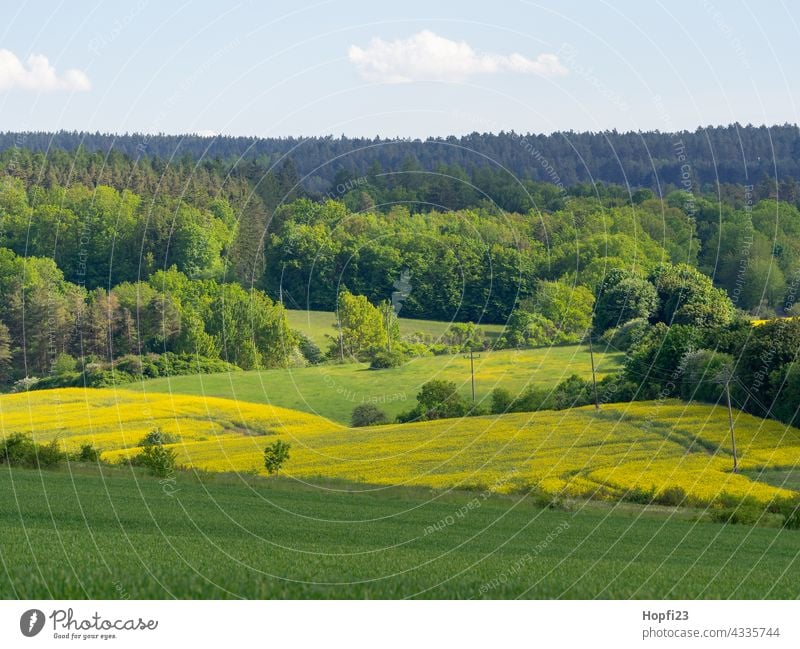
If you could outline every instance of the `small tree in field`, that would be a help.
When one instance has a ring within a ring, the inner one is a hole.
[[[282,440],[279,440],[267,446],[264,452],[264,461],[266,469],[270,475],[277,473],[285,462],[289,459],[289,453],[290,445]]]
[[[358,405],[353,409],[351,417],[351,425],[354,427],[360,427],[378,425],[387,423],[387,415],[374,404],[367,403]]]

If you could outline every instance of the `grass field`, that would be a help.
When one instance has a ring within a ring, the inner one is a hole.
[[[336,317],[335,313],[322,311],[287,310],[287,317],[290,327],[302,332],[317,344],[324,352],[330,344],[331,337],[336,338],[336,331],[335,327]],[[405,336],[420,331],[438,338],[442,336],[451,324],[450,322],[440,321],[399,318],[400,333]],[[503,325],[489,324],[480,324],[481,328],[490,340],[498,338],[504,329]]]
[[[146,391],[207,395],[275,405],[316,414],[349,425],[352,409],[364,402],[374,402],[392,418],[415,405],[416,394],[424,383],[434,378],[455,381],[465,398],[471,398],[470,359],[462,355],[415,358],[402,367],[384,370],[369,370],[367,364],[323,365],[300,368],[185,376],[151,380],[141,384]],[[482,353],[474,359],[476,395],[477,400],[489,399],[493,388],[503,386],[516,395],[529,386],[552,387],[574,373],[586,379],[592,377],[588,348],[578,345],[525,350],[509,350]],[[595,358],[599,377],[618,369],[622,358],[620,354],[597,352]]]
[[[298,484],[290,480],[227,476],[197,478],[183,473],[168,491],[158,480],[120,468],[84,468],[46,472],[0,469],[0,559],[0,597],[26,599],[49,598],[137,599],[142,598],[660,598],[793,598],[800,597],[798,532],[703,522],[683,511],[587,503],[572,511],[541,510],[526,498],[458,492],[447,493],[397,488],[367,494],[346,483]]]
[[[181,439],[174,446],[181,464],[217,472],[264,473],[262,452],[268,441],[279,437],[292,444],[291,458],[283,470],[287,476],[302,480],[323,477],[365,483],[373,490],[398,485],[446,489],[457,488],[510,493],[538,489],[557,496],[599,498],[613,501],[628,497],[630,490],[653,491],[656,495],[680,487],[696,505],[710,506],[721,494],[767,503],[774,497],[792,497],[796,492],[753,477],[756,470],[792,469],[800,456],[800,431],[741,413],[736,414],[737,444],[742,474],[733,474],[725,408],[671,401],[605,405],[599,413],[593,407],[350,429],[320,417],[274,407],[220,399],[114,390],[62,389],[0,397],[0,432],[31,432],[38,441],[57,439],[68,449],[90,441],[104,451],[103,459],[117,463],[137,450],[136,443],[155,425]]]

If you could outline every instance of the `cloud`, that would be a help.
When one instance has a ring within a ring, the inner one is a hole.
[[[84,72],[76,69],[70,69],[59,75],[44,55],[32,55],[28,58],[26,66],[12,51],[5,49],[0,49],[0,90],[22,89],[36,91],[88,91],[91,87],[90,81]]]
[[[555,54],[543,53],[532,60],[520,54],[503,55],[477,52],[466,42],[455,42],[425,29],[409,38],[390,41],[374,38],[365,49],[352,44],[348,51],[348,58],[357,68],[362,77],[368,80],[390,83],[402,83],[425,80],[450,81],[462,81],[473,75],[507,72],[535,75],[548,78],[567,75],[568,71]]]

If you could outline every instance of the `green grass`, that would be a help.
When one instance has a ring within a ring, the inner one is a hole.
[[[330,336],[335,339],[336,333],[335,327],[336,315],[332,312],[296,310],[287,310],[287,319],[291,327],[302,332],[317,344],[324,352],[330,344]],[[450,322],[440,321],[399,318],[400,334],[404,336],[420,331],[438,338],[442,336],[451,324]],[[487,337],[491,340],[498,338],[504,329],[503,325],[491,324],[480,324]]]
[[[367,364],[329,364],[289,370],[271,370],[186,376],[146,381],[141,386],[149,392],[169,392],[222,397],[260,403],[266,403],[317,414],[333,420],[348,424],[354,407],[365,402],[374,402],[391,417],[414,406],[417,392],[424,383],[434,378],[455,381],[464,397],[471,398],[469,359],[463,355],[415,358],[403,367],[385,370],[369,370]],[[591,375],[589,354],[586,347],[574,345],[528,350],[508,350],[482,353],[475,358],[476,396],[478,400],[488,399],[493,388],[502,386],[517,394],[530,385],[552,387],[573,373],[588,379]],[[595,353],[599,377],[618,368],[622,355],[615,353]]]
[[[365,485],[331,482],[303,485],[284,479],[179,476],[167,489],[158,480],[118,468],[83,468],[42,473],[0,466],[0,557],[0,597],[25,599],[208,598],[598,598],[794,598],[800,595],[798,545],[800,532],[717,524],[689,519],[702,513],[587,503],[570,512],[542,509],[526,498],[463,492],[447,493],[398,488],[364,491]]]
[[[744,471],[743,473],[752,479],[777,487],[794,490],[800,492],[800,468],[787,469],[769,468],[763,469]]]

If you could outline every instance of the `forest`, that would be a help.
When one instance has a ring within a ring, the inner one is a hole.
[[[194,135],[108,134],[80,132],[0,132],[0,149],[26,149],[39,152],[74,151],[81,147],[91,152],[118,152],[134,158],[146,157],[172,161],[185,157],[196,161],[205,159],[224,160],[231,165],[253,160],[266,169],[278,165],[288,155],[294,160],[305,188],[313,194],[324,194],[336,185],[336,174],[343,168],[355,178],[369,174],[377,167],[388,173],[398,173],[407,165],[428,171],[457,166],[470,172],[481,167],[506,170],[518,178],[572,186],[579,183],[615,184],[664,192],[689,184],[704,191],[713,190],[720,184],[758,184],[765,180],[772,184],[800,180],[800,134],[796,125],[760,126],[733,124],[725,126],[711,126],[673,133],[657,131],[556,132],[551,135],[509,132],[483,133],[425,139],[355,138],[342,136],[262,138],[220,135],[212,137]],[[785,189],[794,193],[788,199],[797,200],[795,185]]]
[[[791,178],[776,188],[768,183],[719,186],[713,193],[694,186],[658,194],[645,187],[632,191],[614,183],[566,185],[532,178],[518,179],[499,169],[440,164],[435,173],[425,173],[419,159],[405,157],[399,174],[386,174],[375,159],[364,176],[340,166],[326,194],[315,193],[301,181],[300,164],[291,156],[276,165],[253,156],[234,165],[219,157],[194,161],[188,153],[177,160],[87,150],[38,152],[13,146],[0,153],[0,381],[15,390],[70,385],[103,385],[170,374],[262,368],[351,359],[371,361],[377,367],[399,364],[407,356],[449,352],[489,344],[480,334],[480,324],[503,324],[506,331],[492,346],[511,348],[581,342],[589,337],[627,353],[625,383],[613,383],[614,398],[653,398],[661,393],[714,400],[720,397],[719,373],[738,359],[733,394],[745,410],[774,414],[769,404],[782,399],[784,421],[795,418],[785,391],[799,380],[792,367],[795,322],[786,318],[754,327],[751,321],[796,315],[800,280],[800,216]],[[338,312],[339,338],[323,351],[288,326],[285,308]],[[397,315],[456,323],[444,340],[399,336],[389,321]],[[776,336],[787,342],[786,352],[763,362],[753,349]],[[575,402],[589,398],[588,388],[574,383]],[[512,407],[530,409],[534,395]]]

